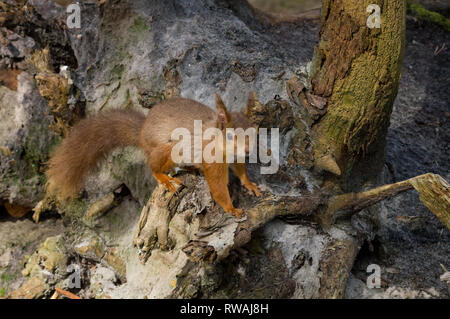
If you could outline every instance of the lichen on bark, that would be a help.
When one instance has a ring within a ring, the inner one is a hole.
[[[340,0],[336,1],[324,0],[323,4],[320,31],[321,39],[314,55],[312,71],[312,89],[314,93],[328,98],[327,113],[313,126],[312,135],[315,142],[315,158],[320,158],[327,154],[333,154],[345,177],[349,178],[353,164],[360,158],[373,150],[373,146],[385,138],[393,105],[398,89],[404,46],[406,1],[376,1]],[[369,29],[366,23],[369,15],[366,11],[367,6],[374,3],[381,7],[381,29]]]

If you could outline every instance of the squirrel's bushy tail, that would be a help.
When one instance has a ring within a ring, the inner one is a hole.
[[[86,119],[80,120],[71,130],[67,136],[51,155],[46,173],[47,179],[47,192],[61,199],[73,198],[77,195],[83,186],[85,179],[91,171],[97,168],[98,162],[108,153],[116,147],[135,146],[139,146],[139,138],[140,130],[145,120],[145,116],[139,112],[128,110],[112,110],[103,112]]]

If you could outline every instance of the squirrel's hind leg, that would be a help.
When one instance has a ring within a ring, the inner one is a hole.
[[[180,185],[182,185],[182,181],[177,178],[169,176],[165,173],[171,170],[175,167],[175,163],[171,160],[171,147],[169,146],[153,148],[150,152],[147,152],[148,157],[147,160],[149,166],[155,179],[156,179],[158,183],[162,185],[172,192],[175,192],[177,189],[173,183]]]

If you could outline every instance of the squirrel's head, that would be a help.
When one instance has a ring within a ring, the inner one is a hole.
[[[249,99],[247,102],[247,109],[245,113],[241,112],[229,112],[220,96],[216,92],[215,96],[217,112],[217,127],[223,132],[225,139],[223,144],[233,142],[234,148],[234,154],[240,156],[244,156],[248,155],[253,145],[256,145],[257,135],[257,129],[250,121],[246,115],[253,95],[249,93]]]

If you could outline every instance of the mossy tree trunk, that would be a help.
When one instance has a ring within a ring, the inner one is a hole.
[[[313,94],[327,99],[327,111],[320,120],[312,126],[312,137],[315,144],[314,155],[315,161],[326,156],[334,158],[341,171],[340,181],[345,185],[352,175],[354,165],[369,153],[383,151],[390,116],[399,85],[405,40],[405,17],[406,5],[405,0],[322,0],[320,41],[315,50],[311,75],[311,89]],[[371,4],[377,4],[381,10],[381,28],[368,28],[367,21],[371,13],[365,10]]]

